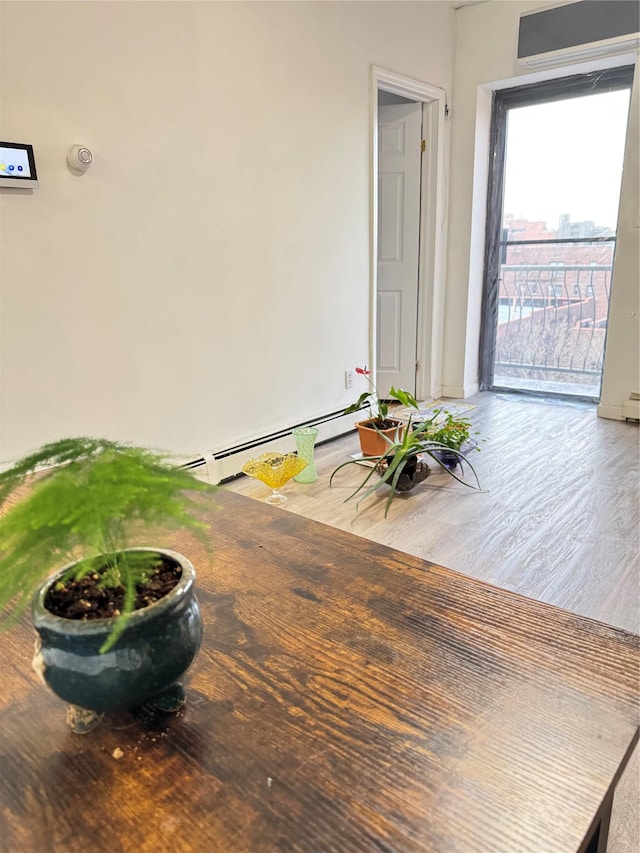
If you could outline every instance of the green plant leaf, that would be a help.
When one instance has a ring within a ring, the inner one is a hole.
[[[397,400],[405,406],[412,407],[418,410],[419,405],[415,397],[411,393],[401,389],[396,389],[392,386],[389,391],[389,397]]]
[[[358,411],[364,407],[365,403],[370,409],[371,407],[370,402],[368,398],[371,396],[370,392],[363,392],[355,403],[346,408],[344,411],[345,414],[353,413]]]

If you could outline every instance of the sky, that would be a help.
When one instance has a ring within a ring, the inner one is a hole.
[[[591,220],[598,226],[616,227],[630,94],[629,89],[568,99],[551,103],[512,109],[508,113],[504,206],[504,213],[532,221],[544,220],[551,229],[557,229],[560,214],[569,213],[572,222]]]

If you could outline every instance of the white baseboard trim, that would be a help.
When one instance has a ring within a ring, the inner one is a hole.
[[[464,390],[463,386],[442,385],[441,397],[452,398],[464,398]]]
[[[479,385],[478,381],[465,386],[464,391],[464,398],[472,396],[479,392]]]
[[[599,417],[618,420],[628,420],[634,422],[640,421],[640,401],[634,398],[631,398],[623,402],[622,406],[599,405],[597,409],[597,414]]]
[[[292,431],[295,426],[315,426],[319,430],[317,442],[325,441],[346,434],[354,429],[355,423],[364,419],[369,411],[365,410],[347,415],[338,412],[291,426],[271,435],[260,437],[236,446],[211,452],[207,452],[190,460],[181,463],[191,470],[196,478],[215,485],[240,473],[244,464],[251,458],[255,458],[265,452],[276,452],[285,453],[297,450]]]
[[[622,406],[618,406],[604,405],[600,404],[597,408],[597,416],[601,418],[619,420],[623,420],[622,410]]]
[[[640,421],[640,401],[637,394],[631,397],[622,404],[622,418],[626,420]]]
[[[479,385],[477,382],[464,386],[456,386],[444,385],[442,388],[442,396],[449,398],[465,399],[479,392]]]

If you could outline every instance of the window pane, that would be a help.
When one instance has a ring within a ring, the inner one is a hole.
[[[551,243],[544,245],[508,246],[501,266],[494,370],[494,382],[496,386],[541,392],[571,394],[583,397],[598,398],[600,391],[613,259],[614,243]]]
[[[512,109],[508,111],[503,214],[503,229],[507,229],[509,240],[552,239],[567,237],[611,236],[616,229],[630,91],[625,89]]]

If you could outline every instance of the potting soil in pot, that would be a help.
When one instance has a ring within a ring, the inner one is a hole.
[[[45,608],[54,615],[65,618],[79,620],[89,620],[110,618],[120,615],[124,606],[125,591],[123,586],[101,586],[101,573],[97,571],[88,574],[78,580],[70,579],[65,582],[61,581],[50,589],[45,600]],[[161,599],[175,587],[181,576],[181,566],[167,558],[158,556],[158,565],[153,570],[147,582],[136,585],[136,596],[134,609],[139,610]]]

